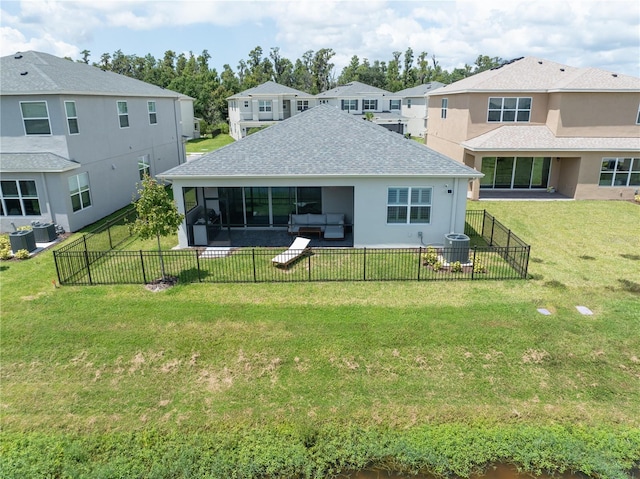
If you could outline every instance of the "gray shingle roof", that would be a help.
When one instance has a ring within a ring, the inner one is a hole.
[[[80,167],[80,164],[55,154],[46,152],[40,153],[0,153],[0,171],[5,173],[12,172],[61,172],[75,169]]]
[[[448,157],[373,123],[343,112],[329,105],[320,105],[267,128],[197,159],[173,168],[160,176],[167,178],[266,177],[276,177],[409,176],[481,177],[480,173]]]
[[[354,81],[316,95],[317,98],[327,98],[351,96],[356,96],[373,93],[378,94],[383,94],[386,96],[397,96],[397,94],[372,86],[360,82]]]
[[[0,58],[0,91],[3,95],[58,94],[114,95],[125,97],[130,96],[155,97],[183,97],[184,95],[122,75],[106,71],[81,62],[75,62],[40,52],[28,51]]]
[[[469,92],[531,92],[538,91],[542,92],[557,91],[640,91],[640,78],[610,72],[594,68],[577,68],[534,57],[524,57],[498,68],[485,71],[438,89],[434,94],[440,95]]]
[[[640,139],[636,138],[586,137],[557,137],[544,125],[533,126],[507,125],[498,128],[472,139],[463,142],[462,146],[475,151],[508,151],[513,150],[526,151],[640,151]]]
[[[292,95],[296,95],[300,97],[312,97],[314,96],[290,87],[271,81],[268,81],[262,84],[233,95],[227,98],[227,100],[231,99],[244,98],[254,95],[285,95],[287,94]]]
[[[429,83],[419,85],[396,92],[394,94],[404,97],[421,97],[439,88],[444,86],[444,83],[434,81]]]

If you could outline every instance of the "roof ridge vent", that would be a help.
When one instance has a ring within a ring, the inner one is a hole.
[[[15,56],[14,54],[14,59],[22,59],[23,57],[23,56],[20,52],[16,52]]]
[[[614,73],[612,73],[612,76],[617,78],[618,76],[618,74]]]
[[[565,71],[565,68],[560,68],[560,71],[563,72]]]
[[[22,76],[26,76],[28,73],[28,71],[23,71],[25,72],[21,72],[20,75]]]

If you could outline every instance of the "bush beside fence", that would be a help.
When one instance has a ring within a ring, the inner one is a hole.
[[[161,278],[160,253],[164,261],[166,273],[182,282],[208,282],[217,283],[252,282],[347,281],[431,281],[497,279],[518,279],[527,277],[530,247],[485,211],[467,211],[466,234],[487,244],[469,248],[469,263],[448,265],[443,258],[452,257],[453,250],[438,246],[436,253],[439,257],[438,264],[429,264],[425,259],[426,248],[379,249],[359,248],[314,248],[288,268],[279,268],[273,265],[272,258],[282,252],[282,248],[245,248],[204,254],[204,248],[164,251],[123,251],[111,249],[92,250],[91,246],[97,244],[112,244],[119,224],[110,225],[97,234],[85,236],[55,251],[54,256],[60,284],[146,284]]]

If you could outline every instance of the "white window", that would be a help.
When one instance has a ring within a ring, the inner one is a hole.
[[[443,98],[441,101],[441,117],[442,119],[446,119],[447,118],[448,100],[447,98]]]
[[[283,101],[282,105],[282,109],[285,110],[287,109],[287,102],[285,101]]]
[[[320,104],[327,104],[330,102],[326,99],[321,99],[320,102]]]
[[[139,156],[138,160],[139,180],[143,180],[145,176],[150,176],[150,162],[149,155],[144,155],[140,157]]]
[[[354,110],[358,110],[358,100],[356,99],[349,99],[347,100],[341,100],[341,109],[344,110],[350,111]]]
[[[390,101],[390,110],[400,110],[401,108],[401,100],[399,99],[393,99],[391,100]]]
[[[20,102],[23,121],[26,135],[51,135],[51,130],[49,120],[48,110],[46,101],[30,101],[28,102]]]
[[[128,128],[129,126],[128,108],[127,101],[117,101],[117,105],[119,121],[120,128]]]
[[[636,124],[640,124],[640,104],[639,104],[637,116],[636,120]]]
[[[91,204],[90,190],[88,173],[86,172],[68,178],[68,183],[72,206],[74,212],[79,211],[90,206]]]
[[[244,103],[244,108],[249,108],[249,101],[245,100]]]
[[[409,97],[409,99],[407,99],[407,108],[411,108],[412,101]]]
[[[531,111],[532,98],[528,97],[490,97],[488,107],[488,122],[529,122]]]
[[[272,110],[272,102],[269,100],[259,100],[258,104],[259,106],[259,111],[262,112],[271,112]]]
[[[388,189],[387,208],[387,224],[430,224],[432,188],[416,187],[392,187]]]
[[[363,102],[363,109],[364,111],[369,110],[377,110],[377,104],[378,100],[368,99],[364,99]]]
[[[78,120],[77,116],[76,107],[75,101],[64,101],[67,120],[68,130],[71,135],[80,133],[79,132]]]
[[[603,158],[602,163],[599,182],[599,186],[640,186],[640,158]]]
[[[298,100],[297,103],[297,110],[299,111],[303,111],[308,109],[309,108],[309,104],[308,100]]]
[[[157,120],[156,103],[155,101],[148,101],[147,103],[148,105],[149,123],[153,125],[153,124],[157,124]]]
[[[36,216],[41,214],[39,205],[39,201],[35,183],[33,180],[2,180],[0,191],[0,214],[3,216]]]

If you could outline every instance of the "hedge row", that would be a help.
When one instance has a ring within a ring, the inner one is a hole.
[[[458,476],[465,477],[498,463],[512,464],[532,474],[549,473],[580,472],[594,478],[625,479],[640,463],[640,431],[636,429],[610,430],[563,426],[551,427],[518,426],[498,427],[474,427],[463,425],[440,425],[421,427],[403,431],[361,428],[354,426],[282,427],[277,430],[238,430],[227,432],[196,433],[147,431],[85,435],[30,433],[3,433],[0,437],[0,470],[3,478],[179,478],[327,478],[342,473],[376,467],[405,474],[429,473],[444,477]]]

